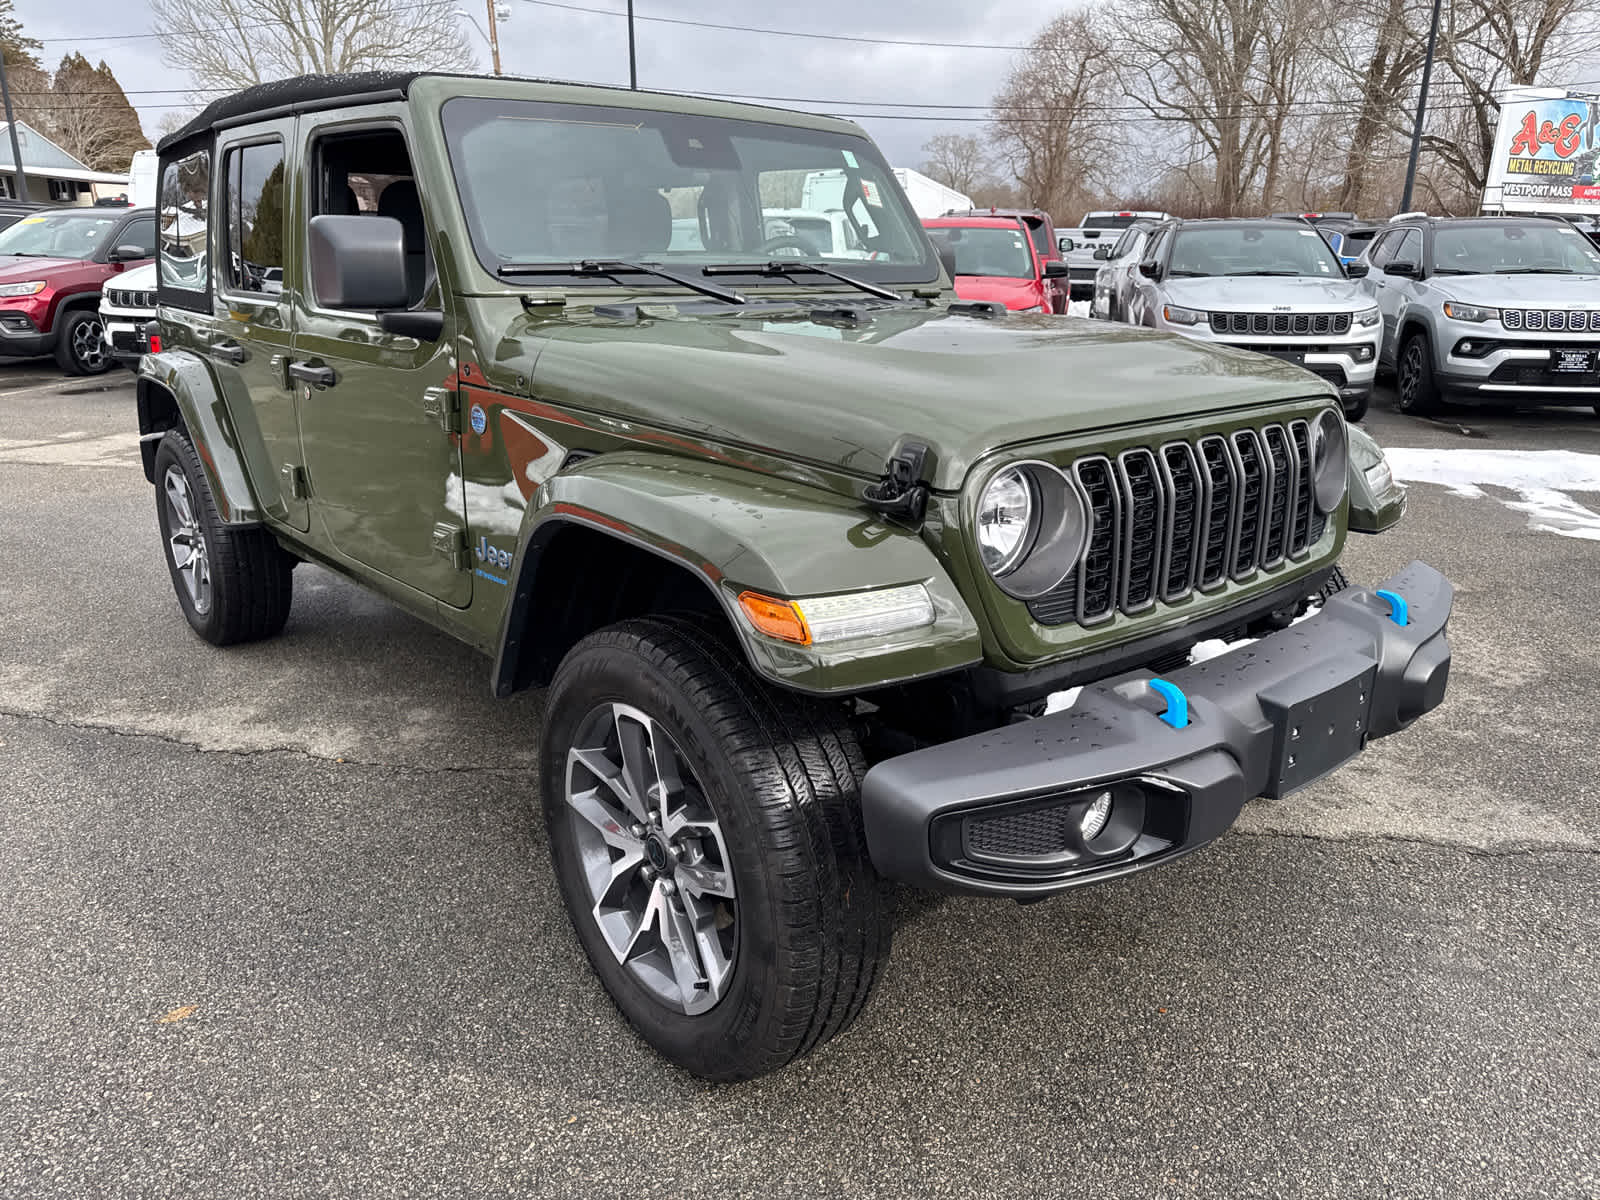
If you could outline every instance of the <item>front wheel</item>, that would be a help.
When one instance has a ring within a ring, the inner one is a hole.
[[[1424,415],[1432,411],[1439,399],[1434,377],[1430,343],[1426,334],[1418,332],[1408,338],[1401,349],[1396,366],[1396,409],[1408,415]]]
[[[104,336],[104,323],[98,311],[82,309],[69,312],[63,318],[56,342],[55,355],[59,366],[67,373],[73,375],[93,375],[105,372],[115,363]]]
[[[1368,411],[1370,402],[1370,391],[1355,399],[1344,399],[1343,404],[1344,416],[1348,422],[1358,422],[1364,418]]]
[[[576,933],[601,982],[627,1020],[657,1052],[702,1078],[721,1081],[750,1078],[779,1068],[846,1028],[863,1007],[888,957],[891,937],[887,891],[868,861],[859,819],[859,786],[866,765],[841,712],[770,688],[754,677],[725,646],[686,622],[635,619],[591,634],[565,657],[547,696],[542,768],[542,805],[556,877]]]

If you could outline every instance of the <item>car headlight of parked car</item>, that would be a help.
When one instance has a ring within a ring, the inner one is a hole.
[[[1195,325],[1203,322],[1207,317],[1205,312],[1167,303],[1163,308],[1163,317],[1168,323],[1182,325]]]
[[[0,285],[0,296],[9,297],[34,295],[44,290],[47,285],[47,281],[39,280]]]
[[[1377,306],[1358,312],[1355,317],[1355,324],[1360,327],[1371,327],[1379,325],[1382,319],[1381,310]]]
[[[1319,511],[1330,514],[1343,499],[1347,485],[1348,456],[1348,436],[1343,418],[1331,409],[1325,409],[1314,421],[1311,428],[1311,467],[1314,500]]]
[[[1446,301],[1443,305],[1444,314],[1451,319],[1475,323],[1480,323],[1498,319],[1500,310],[1450,301]]]
[[[1090,518],[1088,507],[1075,483],[1061,470],[1044,462],[1027,462],[1004,467],[991,476],[980,495],[976,515],[976,539],[983,564],[1004,592],[1018,599],[1033,599],[1055,588],[1077,566],[1089,544]]]

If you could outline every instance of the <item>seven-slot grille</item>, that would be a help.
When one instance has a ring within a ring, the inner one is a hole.
[[[1306,335],[1347,334],[1351,327],[1352,317],[1351,313],[1238,313],[1214,312],[1209,314],[1210,327],[1214,333],[1226,335],[1289,336]]]
[[[1501,309],[1501,320],[1504,327],[1509,330],[1572,332],[1600,332],[1600,310],[1530,309]]]
[[[112,305],[120,308],[154,310],[156,306],[156,295],[153,290],[143,291],[135,291],[107,288],[105,292],[105,299]]]
[[[1308,422],[1297,421],[1124,451],[1113,458],[1097,454],[1079,458],[1070,468],[1085,494],[1092,517],[1089,545],[1083,562],[1057,587],[1028,603],[1033,618],[1046,626],[1076,622],[1087,627],[1111,618],[1118,611],[1131,615],[1186,596],[1196,589],[1207,591],[1302,555],[1323,536],[1327,520],[1313,505]]]

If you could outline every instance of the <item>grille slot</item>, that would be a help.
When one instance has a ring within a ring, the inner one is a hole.
[[[1098,453],[1078,459],[1072,468],[1093,514],[1088,549],[1082,564],[1057,587],[1027,603],[1032,617],[1042,625],[1097,625],[1119,612],[1131,615],[1184,598],[1196,589],[1207,591],[1305,555],[1326,531],[1326,516],[1317,512],[1313,501],[1307,421],[1297,420],[1250,429],[1122,451],[1114,460]]]
[[[965,834],[967,846],[972,853],[997,858],[1031,858],[1062,853],[1073,846],[1072,821],[1082,818],[1067,803],[1026,812],[1012,813],[996,816],[970,818],[966,821]]]
[[[1209,314],[1209,326],[1214,333],[1230,335],[1283,336],[1301,336],[1349,333],[1353,316],[1348,313],[1240,313],[1214,312]]]
[[[1501,320],[1505,329],[1517,331],[1600,332],[1600,310],[1575,309],[1502,309]]]

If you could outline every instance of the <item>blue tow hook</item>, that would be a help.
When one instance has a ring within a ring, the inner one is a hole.
[[[1404,597],[1393,591],[1380,589],[1375,591],[1376,596],[1388,602],[1391,610],[1390,617],[1398,626],[1405,626],[1409,624],[1408,605]]]
[[[1175,729],[1185,728],[1189,723],[1187,698],[1178,686],[1168,681],[1153,677],[1148,684],[1151,690],[1162,696],[1167,702],[1166,710],[1158,717]]]

